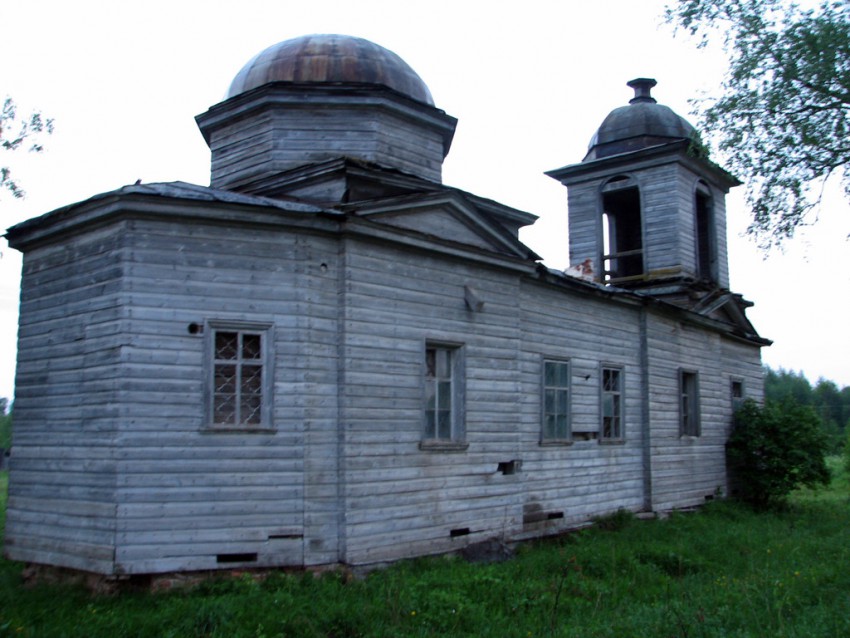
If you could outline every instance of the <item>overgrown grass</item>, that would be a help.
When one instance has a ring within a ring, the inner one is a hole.
[[[700,513],[675,515],[666,520],[642,521],[620,515],[616,525],[605,525],[522,547],[514,560],[498,564],[469,564],[454,556],[407,561],[353,582],[334,574],[322,576],[275,574],[260,583],[248,577],[208,582],[192,590],[153,594],[127,593],[117,596],[96,596],[76,587],[61,586],[20,587],[21,565],[0,561],[0,636],[178,637],[393,637],[458,636],[527,638],[531,636],[592,637],[850,637],[850,487],[837,459],[830,464],[838,476],[828,490],[797,492],[786,509],[757,514],[732,502],[714,502]]]

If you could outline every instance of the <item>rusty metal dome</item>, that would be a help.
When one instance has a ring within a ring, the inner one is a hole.
[[[626,84],[635,90],[635,95],[630,101],[629,105],[614,109],[605,119],[590,141],[587,155],[583,161],[590,160],[676,141],[693,139],[695,132],[694,127],[668,107],[657,103],[649,91],[658,83],[652,78],[638,78]]]
[[[365,39],[344,35],[323,34],[303,36],[278,43],[262,51],[248,62],[234,78],[226,97],[230,98],[271,82],[371,84],[386,86],[413,99],[433,106],[434,102],[427,86],[411,67],[393,52]]]

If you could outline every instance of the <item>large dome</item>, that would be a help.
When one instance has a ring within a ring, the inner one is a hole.
[[[415,100],[433,105],[433,99],[427,86],[411,67],[395,53],[365,39],[349,36],[324,34],[303,36],[278,43],[262,51],[248,62],[235,77],[228,92],[229,98],[266,84],[279,81],[299,83],[348,83],[382,85],[395,90]]]
[[[655,79],[639,78],[626,83],[635,90],[635,97],[631,99],[629,105],[614,109],[605,119],[591,140],[585,161],[681,140],[691,140],[696,132],[693,126],[667,106],[661,105],[650,95],[650,89],[656,85]]]

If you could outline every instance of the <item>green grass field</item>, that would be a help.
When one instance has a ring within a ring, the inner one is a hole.
[[[323,576],[275,574],[261,582],[246,577],[210,581],[191,590],[97,596],[73,586],[21,587],[21,564],[0,560],[0,636],[67,637],[310,637],[339,638],[360,636],[579,637],[829,637],[850,636],[850,486],[836,459],[830,464],[837,476],[828,490],[797,492],[785,510],[756,514],[732,502],[714,502],[700,513],[674,515],[665,520],[640,521],[627,517],[614,517],[608,524],[521,547],[513,560],[498,564],[470,564],[454,556],[407,561],[352,582],[335,573]],[[1,477],[0,492],[5,506],[5,476]]]

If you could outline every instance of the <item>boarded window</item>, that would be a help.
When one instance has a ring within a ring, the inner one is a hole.
[[[568,361],[544,360],[543,365],[542,394],[542,427],[541,438],[542,442],[569,441],[571,437],[569,413],[570,397],[570,367]]]
[[[623,440],[623,374],[621,368],[611,367],[602,367],[601,372],[601,440]]]
[[[458,347],[427,344],[425,352],[425,402],[423,439],[427,441],[458,442],[464,439],[463,419],[462,349]]]
[[[212,358],[210,374],[209,407],[210,422],[213,426],[258,427],[268,425],[267,415],[269,399],[268,392],[267,331],[227,328],[213,328],[210,332]]]
[[[698,376],[696,372],[688,371],[680,371],[680,432],[682,436],[700,436],[701,431],[700,426],[699,401]]]

